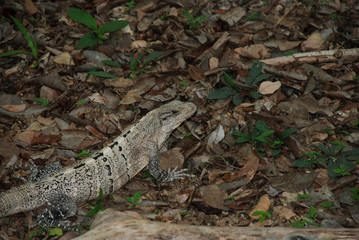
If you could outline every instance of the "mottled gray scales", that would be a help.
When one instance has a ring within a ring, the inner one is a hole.
[[[165,171],[159,167],[157,153],[162,147],[172,131],[193,114],[196,110],[196,106],[191,103],[185,103],[178,101],[173,101],[150,112],[135,124],[124,130],[122,134],[111,143],[91,157],[85,159],[63,169],[57,169],[56,164],[46,168],[41,172],[41,176],[33,177],[25,184],[0,194],[0,217],[34,209],[46,204],[47,208],[38,215],[38,223],[44,227],[55,226],[71,229],[71,224],[67,219],[76,213],[76,202],[98,198],[101,188],[104,195],[109,194],[124,185],[147,165],[149,165],[150,173],[159,181],[170,181],[188,176],[183,170],[177,171],[177,169]]]

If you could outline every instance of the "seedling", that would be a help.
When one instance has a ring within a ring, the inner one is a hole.
[[[131,205],[128,206],[128,209],[131,209],[135,207],[135,206],[141,204],[138,202],[140,199],[142,194],[141,191],[139,191],[132,197],[128,197],[127,195],[126,199]]]
[[[84,150],[78,154],[77,155],[76,157],[79,158],[83,156],[87,156],[88,157],[92,156],[92,154]]]
[[[130,23],[126,20],[121,20],[117,21],[107,22],[102,26],[98,27],[96,20],[89,14],[85,10],[75,8],[67,9],[68,16],[73,20],[82,24],[91,29],[91,32],[87,35],[81,38],[78,43],[77,49],[81,49],[89,47],[92,47],[97,44],[102,44],[104,40],[109,39],[104,33],[110,33],[118,31],[125,27]]]
[[[237,136],[238,136],[237,143],[247,143],[247,142],[255,146],[257,150],[258,153],[262,156],[266,155],[265,154],[260,148],[262,144],[268,144],[273,150],[272,149],[272,154],[273,156],[278,155],[281,151],[281,146],[285,143],[282,141],[290,135],[296,132],[296,130],[294,129],[289,128],[285,130],[279,138],[274,137],[274,130],[269,129],[268,125],[264,122],[259,120],[255,124],[254,128],[250,134],[249,136],[243,133],[239,132],[233,132],[232,135]]]
[[[34,63],[30,66],[34,67],[38,66],[37,60],[38,56],[37,43],[37,32],[35,33],[34,42],[31,38],[25,27],[22,24],[22,23],[12,16],[10,16],[11,18],[19,29],[22,34],[26,40],[31,50],[31,53],[30,52],[17,50],[13,51],[9,51],[4,53],[0,55],[0,57],[5,57],[14,55],[19,54],[30,54],[32,53],[32,56],[36,59]]]
[[[252,213],[252,216],[260,216],[260,222],[262,222],[266,219],[269,218],[271,218],[271,213],[270,213],[266,211],[256,211]]]
[[[40,105],[43,107],[47,106],[50,102],[48,99],[36,98],[33,100],[42,104]]]
[[[359,203],[359,188],[354,187],[350,189],[351,195],[354,200]]]
[[[184,133],[184,136],[187,137],[191,136],[193,134],[191,133]]]
[[[260,12],[254,12],[250,14],[246,19],[246,21],[249,21],[260,20],[261,18]]]
[[[329,209],[332,210],[336,208],[331,201],[328,200],[324,202],[319,204],[321,206]]]
[[[85,103],[86,99],[80,99],[74,104],[79,105],[83,105],[81,104]]]
[[[95,216],[99,211],[104,211],[103,205],[102,201],[104,197],[103,195],[103,191],[100,187],[100,191],[98,199],[97,199],[95,204],[89,204],[89,208],[90,207],[93,209],[84,216],[89,217]]]
[[[126,3],[125,3],[128,8],[126,11],[131,11],[134,7],[135,9],[135,4],[136,4],[134,0],[132,0],[130,1]]]
[[[202,15],[202,16],[195,18],[188,12],[184,10],[182,10],[182,14],[187,18],[187,20],[186,22],[190,25],[189,28],[190,30],[195,29],[193,30],[199,29],[204,21],[207,17],[207,16]]]
[[[331,170],[333,171],[333,172],[341,175],[342,176],[346,176],[352,174],[346,169],[345,165],[341,164],[339,167],[339,168]]]
[[[63,230],[60,228],[56,228],[58,227],[54,228],[53,228],[49,230],[49,236],[62,236],[63,234]]]
[[[330,147],[328,149],[325,145],[321,144],[314,146],[320,150],[320,154],[311,155],[313,157],[309,159],[305,158],[300,158],[293,162],[294,166],[303,168],[310,167],[315,164],[321,163],[326,165],[328,170],[328,174],[331,179],[341,176],[350,174],[348,173],[355,169],[356,165],[355,161],[359,160],[359,148],[357,148],[343,152],[342,149],[347,145],[340,142],[332,142]]]
[[[131,75],[133,76],[138,75],[143,72],[152,70],[154,68],[150,67],[144,67],[151,62],[156,60],[162,57],[162,52],[151,52],[145,59],[145,53],[140,53],[131,56],[130,65],[130,67],[131,73],[126,76],[127,77],[131,79],[132,78]]]
[[[306,226],[307,225],[320,226],[320,222],[319,224],[317,218],[318,217],[318,213],[317,213],[315,208],[312,206],[311,206],[308,214],[305,214],[305,217],[308,219],[297,219],[296,222],[295,222],[291,224],[293,227],[302,228]]]
[[[297,194],[297,199],[300,203],[301,202],[305,200],[310,198],[310,194]]]

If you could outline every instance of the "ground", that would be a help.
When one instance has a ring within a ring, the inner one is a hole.
[[[187,168],[192,177],[177,182],[156,186],[145,170],[110,198],[103,198],[103,207],[124,210],[132,206],[131,210],[151,220],[202,225],[225,226],[307,227],[356,228],[359,223],[359,169],[359,103],[359,4],[356,0],[290,1],[261,0],[245,1],[194,1],[188,0],[168,1],[40,1],[34,3],[30,0],[19,3],[15,1],[1,1],[0,6],[1,15],[0,28],[0,166],[1,192],[23,183],[11,175],[28,177],[29,172],[25,170],[14,171],[10,168],[33,159],[39,168],[58,160],[64,167],[100,149],[152,109],[174,99],[193,102],[198,108],[197,113],[173,133],[160,159],[164,169],[180,164]],[[0,220],[0,231],[3,236],[22,239],[34,233],[34,237],[42,238],[35,220],[39,209],[32,213],[20,213]],[[79,206],[79,219],[93,208],[84,203]]]

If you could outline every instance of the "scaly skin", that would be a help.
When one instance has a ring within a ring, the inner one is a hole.
[[[170,181],[176,179],[180,179],[186,175],[181,171],[168,173],[159,168],[157,160],[157,151],[162,147],[172,131],[193,114],[196,110],[196,106],[190,102],[185,103],[178,101],[173,101],[150,112],[135,124],[123,131],[124,132],[111,143],[96,153],[91,157],[84,159],[53,174],[48,177],[37,182],[27,183],[21,186],[9,190],[0,194],[0,217],[4,217],[10,215],[20,212],[27,211],[40,207],[56,196],[66,196],[77,202],[98,198],[100,189],[102,189],[104,195],[109,194],[118,189],[126,183],[144,168],[150,162],[150,172],[157,179],[164,181]]]

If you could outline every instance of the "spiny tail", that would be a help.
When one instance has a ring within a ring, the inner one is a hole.
[[[42,192],[37,189],[36,184],[30,183],[32,184],[26,184],[16,187],[5,192],[0,193],[0,217],[3,217],[24,211],[29,211],[38,207],[44,205],[45,199]]]

